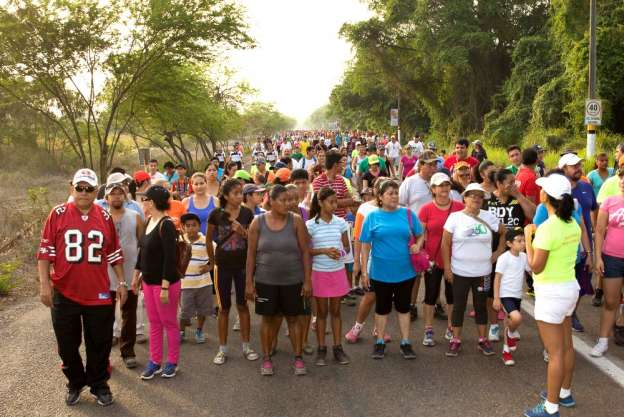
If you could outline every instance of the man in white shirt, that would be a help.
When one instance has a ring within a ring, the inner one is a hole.
[[[429,185],[430,178],[437,170],[437,159],[435,154],[431,151],[424,151],[417,163],[418,173],[406,179],[401,185],[399,191],[399,204],[412,210],[417,215],[421,206],[433,200]]]
[[[386,154],[388,159],[388,163],[392,168],[393,172],[398,172],[399,161],[400,161],[401,146],[396,137],[393,134],[390,141],[386,145]]]
[[[166,178],[163,174],[158,171],[158,161],[155,159],[153,159],[149,161],[148,166],[148,172],[151,178],[151,183],[153,184],[157,181],[162,180],[166,180]]]

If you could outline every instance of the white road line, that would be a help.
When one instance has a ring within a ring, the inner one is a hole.
[[[624,370],[615,363],[606,357],[595,358],[590,355],[592,348],[584,341],[579,337],[573,334],[572,337],[575,350],[584,358],[601,371],[607,375],[619,385],[624,388]],[[532,317],[534,318],[534,303],[529,300],[523,299],[522,304],[522,309]]]

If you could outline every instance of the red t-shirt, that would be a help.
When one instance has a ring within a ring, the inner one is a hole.
[[[426,227],[426,239],[424,245],[425,249],[431,260],[435,257],[435,263],[442,270],[444,266],[440,247],[443,233],[443,227],[451,212],[463,211],[464,205],[460,202],[452,200],[451,207],[445,210],[441,210],[432,202],[427,203],[421,207],[418,216],[420,220]]]
[[[37,259],[50,261],[53,265],[52,286],[65,297],[82,305],[111,305],[108,265],[123,264],[123,256],[112,216],[104,209],[94,204],[88,214],[84,215],[73,203],[65,203],[52,209],[47,219],[43,230]]]
[[[445,167],[451,171],[454,165],[459,161],[456,155],[451,155],[445,160],[444,165]],[[469,156],[465,159],[460,160],[463,161],[467,162],[470,166],[470,168],[473,168],[480,163],[479,162],[475,157]]]
[[[315,193],[319,191],[322,187],[329,187],[335,191],[338,199],[345,198],[349,196],[349,192],[345,180],[342,176],[338,175],[334,176],[334,180],[330,185],[330,183],[325,172],[324,172],[316,178],[312,183],[313,189]],[[335,210],[335,215],[342,218],[346,218],[347,210],[344,208],[340,208],[340,207]]]
[[[516,180],[521,184],[517,187],[521,193],[529,199],[533,201],[536,205],[540,205],[540,187],[536,183],[537,176],[534,170],[522,166],[516,175]]]

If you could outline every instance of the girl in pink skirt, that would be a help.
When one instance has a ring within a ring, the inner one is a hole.
[[[316,361],[316,365],[321,366],[327,365],[326,359],[327,351],[325,340],[326,319],[329,310],[331,317],[331,324],[333,336],[333,354],[336,361],[344,366],[350,362],[340,343],[342,331],[342,325],[340,309],[341,305],[341,298],[349,292],[350,287],[348,282],[344,263],[340,259],[349,248],[349,244],[347,231],[348,225],[345,220],[334,215],[337,205],[336,191],[328,187],[324,187],[314,194],[310,209],[309,220],[305,223],[311,238],[311,253],[313,257],[312,274],[312,292],[316,301],[317,319],[316,326],[318,346]]]

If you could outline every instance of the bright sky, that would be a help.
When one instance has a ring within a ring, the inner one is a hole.
[[[243,51],[234,51],[230,52],[230,66],[238,72],[238,77],[248,81],[258,92],[258,100],[274,103],[279,111],[297,119],[300,126],[315,109],[327,103],[331,90],[340,80],[347,62],[352,56],[351,46],[338,36],[338,32],[343,23],[360,21],[369,18],[371,14],[367,7],[358,0],[238,0],[245,7],[251,35],[257,42],[257,48]]]

